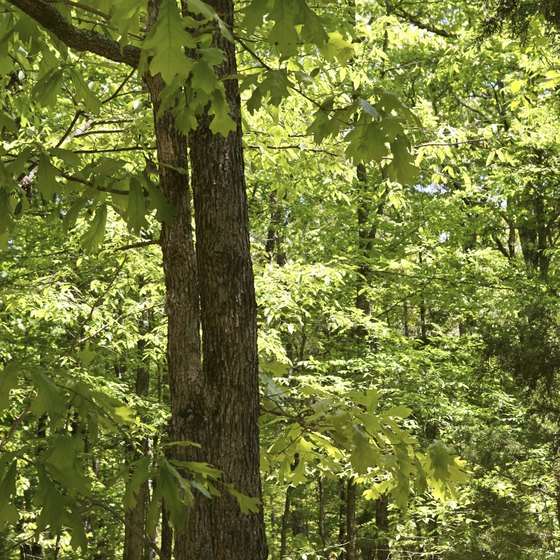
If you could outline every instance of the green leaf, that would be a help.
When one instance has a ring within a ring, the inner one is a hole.
[[[337,32],[328,33],[328,41],[323,46],[321,50],[325,55],[327,59],[331,61],[335,59],[344,67],[350,62],[355,55],[355,50],[353,45],[345,40],[341,34]]]
[[[80,514],[78,507],[76,506],[71,508],[71,515],[68,515],[67,522],[71,529],[71,539],[70,543],[75,552],[80,548],[84,555],[88,547],[88,540],[84,525],[85,521]]]
[[[123,498],[124,507],[129,510],[133,508],[136,505],[138,494],[142,485],[150,478],[150,470],[151,460],[150,456],[147,455],[131,464],[132,474],[127,484]]]
[[[0,131],[4,130],[8,132],[16,132],[18,129],[16,122],[6,114],[4,112],[0,112]],[[0,71],[0,75],[2,74]]]
[[[88,85],[85,81],[80,71],[74,68],[68,69],[75,88],[77,97],[83,101],[85,109],[89,112],[97,113],[101,107],[101,102],[97,97],[90,89]]]
[[[210,130],[215,134],[219,133],[226,138],[229,134],[237,129],[235,121],[231,117],[229,111],[229,107],[222,92],[221,91],[214,96],[209,112],[210,115],[215,115],[210,125]]]
[[[275,376],[283,376],[287,374],[289,370],[289,365],[275,361],[266,363],[262,364],[261,363],[261,367],[264,371],[269,372]]]
[[[214,480],[218,480],[221,476],[222,472],[220,470],[213,467],[207,463],[203,462],[183,461],[174,460],[172,462],[173,464],[186,469],[195,474],[201,475],[202,477]]]
[[[18,376],[21,369],[15,364],[7,364],[0,374],[0,412],[9,406],[10,392],[18,386]]]
[[[270,103],[275,106],[279,106],[282,100],[290,95],[290,86],[292,85],[285,70],[273,70],[265,72],[265,78],[259,86],[263,96],[268,93],[270,97]]]
[[[9,75],[12,71],[14,66],[14,62],[8,51],[9,42],[3,37],[4,33],[0,29],[0,75],[3,76]]]
[[[51,106],[55,104],[58,95],[61,89],[63,81],[63,73],[61,69],[53,68],[36,82],[31,92],[33,99],[43,106]]]
[[[299,11],[300,17],[296,18],[296,22],[302,25],[301,36],[304,41],[321,47],[330,41],[330,37],[325,30],[321,19],[309,6],[305,0],[300,0],[299,5]]]
[[[261,500],[255,497],[251,497],[242,493],[235,489],[234,484],[226,484],[225,486],[230,495],[234,497],[237,501],[238,505],[240,509],[243,514],[256,513],[260,511]]]
[[[269,41],[276,46],[280,54],[286,58],[297,54],[298,50],[298,46],[299,36],[296,30],[296,23],[295,18],[299,5],[299,0],[275,0],[275,6],[270,16],[275,22],[269,34]]]
[[[412,412],[413,410],[402,404],[385,410],[384,409],[381,415],[383,417],[390,417],[407,418]]]
[[[391,142],[391,150],[394,158],[388,168],[390,178],[395,179],[400,183],[404,185],[413,185],[420,170],[412,163],[412,157],[408,149],[408,141],[404,136],[400,136],[393,142]]]
[[[216,66],[220,64],[224,61],[225,55],[221,49],[213,47],[206,48],[199,48],[198,51],[199,56],[208,64],[211,66]]]
[[[330,136],[334,136],[339,133],[344,123],[335,118],[330,119],[328,110],[320,109],[313,114],[314,119],[310,126],[308,126],[307,133],[313,135],[315,143],[319,144],[326,138]]]
[[[93,361],[96,355],[95,352],[90,349],[90,342],[86,341],[84,348],[78,352],[82,367],[87,368]]]
[[[118,406],[114,408],[114,413],[122,422],[129,423],[135,423],[136,417],[134,416],[134,412],[130,407],[126,406]]]
[[[449,467],[454,462],[448,451],[446,446],[440,440],[435,440],[428,449],[429,466],[434,477],[438,480],[448,480],[450,475]]]
[[[187,482],[167,461],[163,461],[160,467],[159,476],[157,480],[157,485],[164,501],[164,505],[169,513],[169,517],[170,525],[176,530],[182,529],[187,519],[189,505],[192,505],[194,498]]]
[[[354,426],[352,439],[353,443],[353,448],[350,460],[352,466],[358,474],[366,474],[369,468],[372,468],[378,466],[380,462],[380,456],[379,452],[369,441],[360,428]]]
[[[17,463],[15,459],[11,464],[3,478],[0,484],[0,530],[2,530],[8,525],[15,525],[18,521],[19,517],[17,508],[11,501],[11,497],[16,493],[16,485]]]
[[[58,172],[52,164],[48,155],[43,152],[39,157],[36,181],[38,190],[44,197],[47,200],[51,200],[60,188],[60,186],[56,179],[58,175]]]
[[[48,473],[53,479],[70,493],[85,496],[91,494],[90,481],[81,470],[80,463],[77,457],[78,452],[83,450],[84,441],[78,436],[61,435],[57,437],[49,446],[44,455],[44,462],[45,468]]]
[[[164,222],[168,224],[172,223],[177,214],[177,208],[168,202],[168,201],[161,191],[149,180],[145,180],[144,183],[149,195],[149,208],[155,208],[156,212],[156,219],[161,222]]]
[[[193,83],[193,87],[209,96],[213,94],[215,90],[219,88],[219,81],[212,67],[204,60],[199,60],[194,64],[192,72]]]
[[[215,11],[210,5],[205,2],[201,0],[187,0],[188,9],[197,14],[202,15],[206,19],[210,20],[218,16]]]
[[[42,507],[41,512],[37,519],[37,528],[40,532],[50,526],[53,532],[58,532],[62,527],[65,521],[66,501],[64,497],[58,490],[56,485],[48,475],[43,465],[39,463],[37,466],[38,482],[39,481],[34,501],[37,506]]]
[[[65,214],[62,223],[62,228],[64,233],[66,233],[75,227],[78,218],[81,211],[87,203],[87,197],[81,197],[72,204]]]
[[[148,225],[145,215],[147,210],[146,205],[146,200],[143,191],[142,184],[138,178],[133,177],[130,181],[126,218],[128,227],[133,233],[139,234],[142,228],[146,228]]]
[[[14,210],[12,206],[10,198],[10,194],[4,189],[0,186],[0,233],[3,233],[11,228],[14,222]]]
[[[46,413],[52,416],[61,416],[64,412],[66,408],[66,403],[57,386],[44,374],[40,371],[36,370],[30,370],[31,377],[37,391],[37,395],[33,401],[31,407],[31,412],[37,416],[41,416]]]
[[[156,23],[148,34],[143,43],[143,50],[155,53],[149,63],[149,69],[153,75],[160,73],[165,82],[169,85],[177,75],[184,79],[189,76],[190,66],[189,61],[185,54],[184,48],[194,49],[197,45],[196,39],[184,28],[181,14],[175,0],[162,0]]]
[[[393,142],[399,137],[405,138],[404,134],[404,130],[401,117],[390,116],[388,117],[384,117],[379,124],[379,130],[383,135],[386,142]]]
[[[252,34],[258,26],[259,26],[263,23],[264,17],[272,8],[274,4],[274,0],[252,0],[252,2],[242,10],[244,17],[241,26],[248,34]]]
[[[304,42],[322,46],[328,42],[329,38],[319,17],[309,6],[305,0],[274,0],[274,6],[269,15],[270,19],[275,22],[269,34],[269,41],[275,45],[284,59],[297,54],[300,38]],[[262,11],[263,5],[258,6]]]
[[[122,38],[122,46],[128,43],[128,34],[138,34],[145,22],[145,14],[141,13],[146,10],[146,4],[145,0],[126,0],[128,1],[111,2],[109,11],[111,18],[111,24],[116,27]]]
[[[149,537],[153,539],[155,538],[156,533],[161,514],[161,489],[158,483],[156,482],[146,516],[146,532]],[[163,505],[167,510],[167,505],[164,501]]]
[[[82,245],[87,254],[93,252],[99,248],[103,241],[107,217],[107,204],[101,204],[98,208],[93,219],[90,224],[88,231],[82,236]]]
[[[367,163],[373,160],[377,162],[381,162],[388,152],[385,142],[385,138],[381,131],[379,123],[372,121],[370,116],[363,113],[354,128],[346,137],[346,141],[349,142],[346,151],[346,155],[352,159],[354,163]]]

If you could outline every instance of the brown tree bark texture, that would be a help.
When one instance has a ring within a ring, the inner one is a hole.
[[[249,496],[261,498],[259,435],[258,429],[259,399],[255,293],[249,242],[248,219],[241,126],[241,111],[237,80],[233,78],[237,71],[234,45],[217,34],[214,43],[225,52],[226,59],[217,72],[224,80],[226,95],[237,129],[225,138],[210,131],[208,114],[200,119],[198,127],[189,138],[196,225],[196,249],[200,290],[207,429],[206,447],[209,462],[222,470],[226,481],[235,485],[236,489]],[[213,556],[207,560],[264,560],[267,555],[263,513],[243,515],[234,499],[226,495],[211,505]],[[208,2],[229,26],[233,26],[233,2],[229,0],[209,0]]]
[[[186,137],[176,130],[172,117],[168,112],[157,118],[163,84],[159,77],[147,77],[146,82],[153,102],[156,140],[158,155],[160,189],[178,211],[172,223],[163,225],[161,240],[166,291],[166,311],[168,319],[168,340],[167,355],[171,402],[171,433],[174,441],[191,441],[201,444],[202,448],[188,447],[174,447],[173,456],[178,459],[201,461],[207,460],[204,450],[205,442],[205,431],[204,386],[201,359],[198,280],[192,224],[192,213],[187,169],[188,165]],[[176,532],[175,555],[177,560],[203,560],[212,558],[212,537],[207,533],[210,522],[208,516],[209,507],[203,498],[197,496],[186,527]],[[150,2],[150,6],[160,2]]]
[[[148,483],[144,482],[139,489],[136,504],[131,510],[126,512],[125,519],[125,531],[123,549],[123,560],[149,560],[151,550],[148,544],[145,528],[147,509],[149,501],[149,490]],[[136,369],[135,391],[138,396],[145,397],[149,395],[150,383],[150,375],[148,367],[143,363]],[[138,322],[139,335],[143,336],[148,333],[150,325],[149,313],[144,310]],[[147,343],[144,338],[140,338],[137,343],[138,360],[143,360]],[[147,438],[141,442],[141,455],[148,454],[149,445]],[[139,459],[139,454],[132,449],[130,453],[132,459]]]

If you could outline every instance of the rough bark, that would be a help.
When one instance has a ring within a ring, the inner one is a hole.
[[[163,83],[159,77],[147,76],[146,81],[154,109],[155,131],[158,158],[160,189],[178,211],[173,223],[163,224],[161,240],[166,291],[166,311],[168,319],[167,355],[171,402],[171,436],[174,441],[191,441],[202,444],[202,450],[191,447],[177,447],[172,451],[177,459],[207,460],[203,452],[205,441],[205,396],[201,361],[198,280],[192,226],[192,214],[187,169],[187,142],[185,136],[175,129],[172,116],[166,112],[160,118],[156,118]],[[208,523],[208,504],[201,498],[196,500],[186,528],[176,533],[175,552],[177,560],[183,560],[211,558],[211,539],[198,537],[206,534]],[[151,9],[156,10],[156,2],[150,2]]]
[[[325,530],[325,500],[324,481],[324,477],[320,476],[317,481],[318,489],[318,499],[319,503],[318,518],[318,531],[322,549],[325,553],[327,546],[327,538]]]
[[[346,560],[356,560],[356,511],[357,487],[352,480],[349,480],[347,484],[346,501],[346,536],[347,540],[346,547]]]
[[[270,211],[270,217],[269,226],[267,230],[267,237],[265,247],[265,252],[267,253],[270,263],[275,262],[280,266],[284,266],[286,259],[286,257],[280,246],[281,241],[280,230],[283,226],[282,219],[282,210],[281,203],[278,199],[276,190],[270,191],[270,193],[268,198],[271,210]]]
[[[379,534],[376,545],[376,560],[387,560],[391,557],[388,536],[389,527],[388,508],[388,499],[387,495],[382,495],[376,502],[376,524]]]
[[[226,96],[237,129],[226,137],[212,133],[209,127],[210,118],[207,114],[199,119],[198,127],[189,138],[196,223],[196,248],[201,301],[201,315],[204,356],[203,365],[204,370],[208,436],[206,447],[209,462],[222,470],[225,481],[234,484],[237,490],[249,496],[261,498],[261,492],[258,418],[259,412],[258,364],[256,338],[256,308],[249,239],[239,97],[237,80],[231,78],[224,81]],[[235,500],[226,494],[213,501],[209,526],[204,529],[211,538],[213,549],[211,555],[197,555],[196,560],[262,560],[267,556],[263,513],[242,514]],[[225,61],[218,70],[219,76],[236,76],[235,46],[216,34],[215,44],[225,52]],[[230,27],[233,23],[233,2],[229,0],[211,0],[207,2]]]
[[[340,557],[341,560],[345,559],[346,526],[346,480],[341,478],[338,482],[339,486],[339,501],[338,524],[338,542],[342,550]]]
[[[360,200],[357,211],[359,243],[358,245],[360,262],[358,270],[358,275],[356,304],[357,308],[363,311],[366,316],[370,317],[372,312],[371,303],[368,298],[367,289],[371,281],[371,268],[369,264],[369,259],[371,252],[373,240],[375,236],[375,231],[371,231],[369,226],[370,206],[367,195],[367,175],[365,165],[360,163],[356,168],[359,189],[360,193]]]
[[[123,552],[123,560],[149,560],[151,550],[146,541],[145,522],[149,497],[148,483],[144,482],[139,489],[135,506],[126,513],[126,519]],[[135,391],[138,396],[145,397],[149,395],[150,379],[148,367],[142,362],[136,371]],[[144,310],[139,322],[139,335],[145,335],[149,330],[149,314]],[[146,343],[142,336],[137,343],[137,352],[139,361],[144,357]],[[148,439],[141,442],[141,455],[148,453]],[[137,453],[132,452],[133,460],[139,458]]]
[[[289,525],[290,512],[291,504],[291,498],[294,487],[292,486],[288,486],[285,494],[284,511],[282,517],[281,523],[280,542],[280,546],[279,559],[281,560],[286,557],[287,549],[287,536]]]
[[[166,311],[168,319],[167,357],[171,402],[171,436],[174,441],[191,441],[202,444],[201,450],[194,447],[174,447],[173,452],[175,458],[193,460],[207,460],[204,452],[206,419],[205,412],[205,391],[201,361],[199,292],[196,259],[192,226],[192,211],[188,177],[187,138],[176,129],[172,115],[168,111],[158,118],[157,114],[161,103],[160,98],[164,85],[159,75],[144,78],[152,100],[159,171],[160,190],[176,208],[175,220],[162,226],[161,243],[166,290]],[[212,558],[212,540],[208,531],[209,523],[209,506],[204,498],[197,496],[186,527],[175,533],[175,556],[177,560],[203,560]],[[155,20],[161,0],[149,0],[149,10],[151,22]]]
[[[169,515],[163,506],[162,508],[161,527],[161,560],[171,560],[172,556],[173,535],[173,531],[170,525],[169,520]]]
[[[526,195],[526,205],[527,215],[520,219],[517,226],[523,256],[527,266],[537,272],[540,276],[542,280],[547,281],[550,264],[550,257],[548,253],[550,246],[549,238],[550,236],[550,226],[548,222],[548,217],[545,208],[545,202],[542,194],[537,187],[533,187]]]

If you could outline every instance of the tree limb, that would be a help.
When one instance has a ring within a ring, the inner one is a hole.
[[[69,21],[50,3],[43,0],[8,0],[9,3],[18,8],[36,21],[44,28],[52,33],[67,46],[75,50],[91,52],[113,61],[126,64],[134,68],[138,66],[140,58],[140,48],[132,45],[126,45],[121,49],[119,43],[95,31],[77,28]]]

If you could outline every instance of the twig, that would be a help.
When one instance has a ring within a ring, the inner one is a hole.
[[[90,312],[87,317],[83,320],[78,329],[70,345],[70,349],[69,354],[71,355],[73,351],[78,343],[87,323],[90,321],[93,314],[95,310],[102,302],[105,297],[109,292],[111,288],[116,281],[119,275],[123,268],[127,258],[125,257],[119,265],[109,284],[105,290],[98,297],[91,306]]]
[[[113,153],[130,151],[145,150],[155,150],[155,147],[133,146],[128,147],[113,148],[101,149],[90,149],[74,150],[73,152],[76,154],[84,154],[107,153]]]
[[[123,251],[136,248],[140,248],[152,245],[160,245],[161,243],[159,239],[155,240],[150,240],[142,241],[126,245],[119,247],[115,250],[119,251]]]
[[[5,447],[11,438],[14,434],[17,427],[29,412],[30,410],[30,404],[28,404],[20,414],[20,415],[16,417],[12,424],[8,433],[5,437],[0,444],[0,452],[3,452]]]

